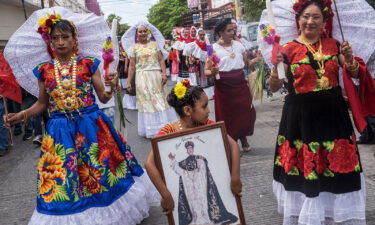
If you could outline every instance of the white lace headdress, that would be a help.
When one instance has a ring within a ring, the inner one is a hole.
[[[354,55],[362,58],[367,63],[375,51],[375,39],[373,38],[375,35],[375,10],[364,0],[341,0],[336,2],[345,39],[347,41],[353,46]],[[285,44],[292,41],[298,37],[298,32],[296,26],[295,13],[292,7],[295,2],[294,0],[277,0],[272,1],[273,13],[275,17],[275,21],[277,25],[276,32],[281,38],[280,44]],[[272,45],[270,45],[264,41],[258,28],[258,37],[257,42],[267,64],[272,66],[271,57]],[[333,20],[333,37],[340,42],[342,42],[337,16],[334,15]],[[259,24],[270,25],[267,10],[264,10],[261,17]],[[375,66],[367,65],[371,73],[375,73]],[[333,13],[335,14],[335,10],[333,7]],[[374,67],[373,71],[370,70]]]
[[[141,26],[143,26],[150,30],[152,36],[155,40],[157,42],[158,46],[162,53],[165,60],[169,55],[168,51],[166,51],[164,47],[165,43],[165,39],[161,32],[154,26],[150,23],[147,21],[140,21],[135,25],[128,29],[121,39],[121,43],[124,49],[128,55],[131,55],[130,52],[134,44],[136,44],[136,35],[137,29]]]
[[[51,57],[48,53],[46,44],[39,33],[37,33],[38,27],[38,21],[41,17],[45,17],[47,13],[52,14],[56,13],[61,15],[61,18],[73,22],[77,29],[78,33],[78,54],[81,56],[88,56],[95,57],[101,60],[102,54],[102,45],[106,39],[112,33],[103,17],[99,17],[92,13],[86,14],[79,14],[62,7],[53,7],[35,11],[17,31],[12,35],[7,44],[4,51],[4,55],[11,67],[18,83],[28,92],[37,97],[39,91],[37,78],[34,76],[32,71],[38,64],[50,61]],[[113,52],[114,58],[118,61],[119,56],[118,52]],[[103,71],[102,68],[103,63],[101,63],[100,70]]]

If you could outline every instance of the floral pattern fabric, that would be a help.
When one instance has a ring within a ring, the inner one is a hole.
[[[289,65],[293,88],[297,94],[301,94],[311,92],[315,92],[323,90],[327,90],[338,86],[338,81],[339,63],[338,59],[339,51],[339,47],[338,42],[334,39],[328,38],[324,38],[321,42],[323,47],[322,47],[324,58],[324,69],[325,71],[324,76],[328,78],[330,84],[326,87],[324,86],[318,81],[323,75],[317,63],[313,58],[313,56],[304,45],[296,41],[290,42],[284,46],[286,58]],[[311,46],[317,51],[319,47],[319,42]]]
[[[158,53],[160,50],[156,42],[154,41],[149,41],[146,45],[138,43],[134,45],[132,51],[133,55],[131,55],[131,57],[135,57],[136,61],[136,71],[153,70],[159,70],[160,72],[161,68],[159,62]]]
[[[96,71],[101,61],[93,57],[77,57],[77,72],[76,83],[77,87],[81,93],[79,96],[83,103],[83,108],[91,106],[95,103],[95,98],[93,94],[92,84],[91,77]],[[63,103],[55,101],[57,94],[57,84],[55,76],[54,65],[53,61],[49,62],[41,63],[33,70],[34,75],[39,79],[37,80],[43,81],[45,85],[46,91],[49,96],[49,109],[50,113],[60,111],[59,109],[64,107],[57,107]],[[71,79],[72,75],[72,68],[71,66],[69,75],[65,77],[63,75],[62,80],[67,79]]]

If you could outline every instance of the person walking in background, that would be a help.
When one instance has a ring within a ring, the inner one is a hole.
[[[4,123],[3,117],[5,114],[5,108],[3,96],[0,95],[0,157],[6,155],[9,151],[10,146],[9,143],[9,131],[6,127]]]
[[[130,62],[127,85],[127,90],[131,91],[133,88],[132,82],[135,74],[135,79],[136,95],[138,111],[138,135],[150,138],[154,136],[167,123],[177,120],[175,112],[167,105],[165,90],[165,85],[167,81],[166,71],[164,60],[168,55],[167,51],[164,48],[165,40],[159,30],[147,21],[139,22],[125,33],[122,38],[122,43],[126,51],[130,58]]]
[[[254,131],[254,127],[256,116],[255,108],[252,104],[252,97],[246,80],[244,74],[244,69],[248,62],[245,48],[240,42],[233,40],[234,32],[233,24],[230,18],[229,18],[219,20],[215,27],[215,33],[221,38],[213,45],[213,49],[220,60],[216,66],[212,58],[208,58],[206,63],[205,74],[208,76],[220,76],[215,81],[215,89],[214,93],[215,107],[215,115],[217,121],[225,121],[226,128],[229,135],[235,140],[240,140],[244,151],[249,151],[251,148],[247,140],[246,136],[251,136]]]

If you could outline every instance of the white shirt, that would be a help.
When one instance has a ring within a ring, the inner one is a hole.
[[[224,72],[228,72],[234,70],[243,69],[245,65],[243,54],[246,51],[245,48],[240,42],[236,41],[232,41],[232,46],[228,47],[224,47],[218,44],[217,43],[213,44],[213,49],[216,55],[216,56],[220,58],[219,67],[219,71]],[[233,56],[234,53],[234,58]]]

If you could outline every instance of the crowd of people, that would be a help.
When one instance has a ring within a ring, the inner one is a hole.
[[[165,214],[170,214],[175,207],[173,198],[156,166],[154,152],[150,151],[144,169],[137,161],[128,143],[114,127],[114,94],[119,79],[124,92],[122,102],[125,109],[138,110],[138,135],[148,138],[172,133],[221,121],[225,122],[230,152],[231,172],[230,185],[233,195],[240,197],[242,190],[240,175],[240,151],[252,151],[248,138],[254,134],[256,112],[247,77],[263,59],[260,51],[253,48],[247,40],[239,35],[237,22],[229,18],[220,19],[215,26],[216,43],[210,43],[204,29],[194,26],[176,31],[176,40],[166,40],[158,29],[147,21],[140,22],[130,28],[121,38],[118,73],[111,73],[102,81],[99,59],[88,55],[80,55],[80,43],[85,40],[86,33],[77,30],[76,21],[64,19],[64,12],[49,14],[43,9],[44,14],[32,14],[38,22],[38,30],[33,30],[28,23],[12,36],[12,41],[22,39],[23,31],[34,32],[35,37],[42,40],[38,47],[49,53],[50,61],[40,61],[32,71],[38,84],[38,99],[23,89],[23,103],[19,104],[0,97],[0,116],[5,117],[0,123],[0,157],[10,150],[10,127],[16,136],[24,133],[23,140],[27,141],[34,135],[33,143],[41,147],[37,179],[37,205],[29,224],[90,224],[139,224],[148,214],[149,207],[160,203]],[[360,79],[362,97],[367,101],[359,100],[354,88],[346,91],[355,121],[367,121],[366,125],[360,124],[363,142],[375,142],[374,107],[362,103],[375,100],[373,80],[362,60],[354,55],[350,43],[338,41],[332,38],[332,21],[333,13],[330,1],[317,0],[305,1],[299,0],[294,5],[298,35],[293,41],[285,45],[282,52],[278,52],[276,61],[266,80],[268,97],[281,89],[286,95],[276,142],[273,175],[273,188],[284,225],[352,224],[359,225],[366,224],[366,190],[358,146],[346,101],[339,83],[339,67],[343,68],[344,80]],[[281,62],[284,66],[286,78],[280,79],[275,66]],[[215,121],[210,119],[208,104],[211,98],[214,102]],[[176,83],[168,95],[166,85],[169,77]],[[20,65],[15,58],[8,62],[13,71]],[[365,114],[355,110],[358,105],[367,110]],[[195,144],[186,142],[185,148],[193,148]],[[170,154],[170,159],[174,161],[174,155]],[[4,113],[8,105],[9,113]]]

